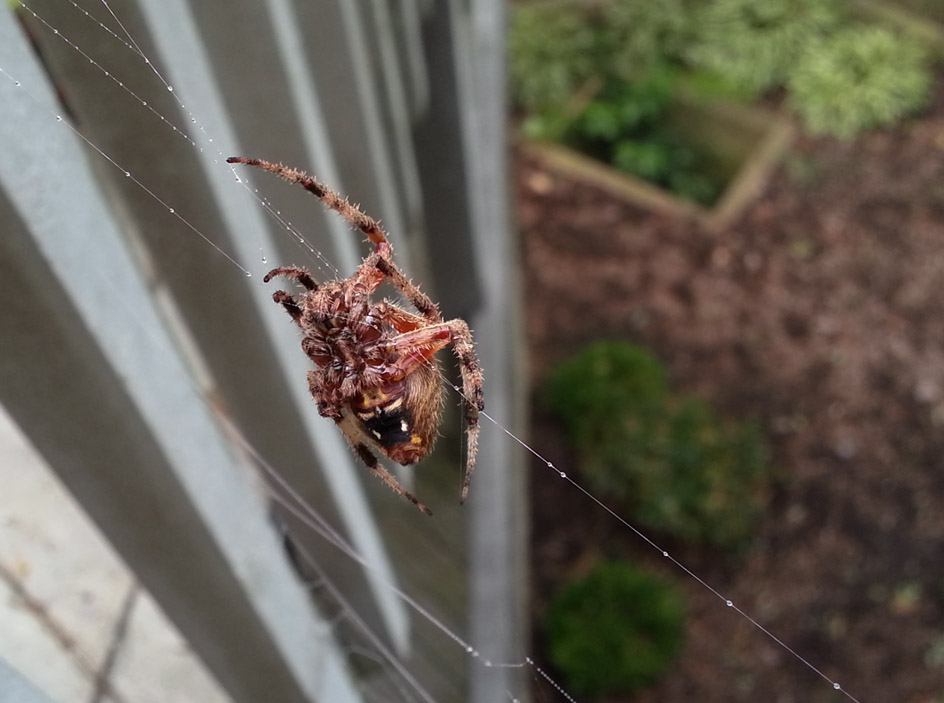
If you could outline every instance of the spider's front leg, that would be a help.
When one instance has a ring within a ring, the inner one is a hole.
[[[264,276],[263,281],[267,283],[276,276],[282,275],[293,278],[309,291],[317,290],[317,285],[307,270],[301,267],[293,266],[274,268]],[[273,300],[281,305],[292,318],[294,322],[300,326],[301,306],[295,298],[284,290],[277,290],[272,295]]]
[[[301,315],[302,313],[300,304],[295,300],[293,296],[282,290],[277,290],[272,295],[273,301],[281,305],[291,317],[295,323],[301,326]]]

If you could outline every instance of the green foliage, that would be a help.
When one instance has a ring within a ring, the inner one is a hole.
[[[723,422],[705,402],[696,398],[674,399],[669,395],[662,366],[657,360],[635,346],[619,342],[599,342],[557,367],[548,378],[544,393],[545,404],[562,420],[569,438],[578,454],[581,473],[591,490],[625,506],[642,525],[690,541],[736,550],[748,544],[756,520],[765,505],[767,478],[767,451],[762,437],[756,425]]]
[[[625,79],[643,77],[681,56],[690,36],[690,16],[682,0],[661,0],[657,2],[633,0],[612,0],[604,3],[600,10],[605,44],[608,54],[608,70]]]
[[[841,18],[835,0],[713,0],[702,5],[696,20],[697,36],[687,55],[692,63],[715,72],[751,97],[784,82],[792,66],[808,44],[836,27]]]
[[[583,83],[594,76],[604,80],[616,76],[626,79],[645,76],[680,54],[688,35],[688,16],[681,0],[661,0],[657,2],[639,2],[635,0],[616,0],[595,4],[571,0],[547,0],[514,4],[512,14],[508,42],[512,90],[517,104],[531,111],[562,108]]]
[[[850,138],[862,129],[889,124],[926,104],[931,80],[922,45],[883,28],[860,25],[842,29],[829,38],[811,47],[799,60],[789,79],[791,102],[811,132]]]
[[[554,0],[552,1],[523,3],[514,5],[508,39],[509,64],[512,90],[517,102],[528,110],[537,111],[560,107],[566,104],[578,87],[599,70],[602,39],[599,28],[590,23],[577,0]]]
[[[582,697],[614,693],[630,693],[651,684],[667,669],[679,651],[683,633],[684,607],[682,597],[675,589],[646,573],[620,562],[605,562],[598,565],[584,577],[565,586],[552,600],[545,620],[548,652],[551,661],[562,674],[567,689]]]
[[[652,356],[640,348],[623,342],[603,341],[588,346],[581,353],[556,367],[546,382],[543,397],[546,405],[562,419],[570,441],[593,463],[607,463],[607,458],[603,456],[609,448],[609,442],[616,436],[622,441],[645,441],[645,435],[661,412],[668,390],[664,367]]]
[[[672,101],[672,79],[666,72],[658,72],[643,80],[631,81],[611,80],[575,114],[569,115],[558,112],[549,112],[526,121],[525,132],[529,137],[559,141],[577,150],[696,202],[711,204],[718,196],[722,186],[714,177],[710,158],[687,143],[667,127],[667,112]]]
[[[701,399],[689,398],[681,401],[669,414],[662,435],[653,438],[657,460],[642,464],[636,477],[642,492],[649,500],[639,502],[637,514],[640,522],[692,542],[704,542],[727,548],[735,549],[747,544],[764,504],[761,478],[766,471],[767,453],[762,437],[756,425],[749,423],[738,425],[724,423]]]

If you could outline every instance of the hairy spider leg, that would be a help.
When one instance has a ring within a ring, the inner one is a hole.
[[[317,284],[306,269],[296,266],[274,268],[263,277],[263,282],[267,283],[276,276],[286,276],[294,279],[309,291],[317,290]],[[293,296],[282,290],[277,290],[272,295],[272,299],[277,303],[281,304],[295,322],[300,326],[301,306]]]
[[[228,157],[227,163],[240,163],[260,168],[272,172],[286,180],[300,185],[320,199],[325,205],[339,214],[360,230],[366,234],[371,241],[377,245],[387,242],[386,236],[378,222],[364,213],[357,207],[351,204],[348,199],[340,196],[322,183],[311,177],[303,171],[260,159],[244,157]]]
[[[479,412],[484,409],[481,370],[474,352],[471,334],[467,324],[461,318],[423,327],[398,335],[386,345],[400,356],[394,366],[404,377],[429,360],[436,351],[451,343],[458,360],[463,383],[463,395],[467,428],[466,466],[460,493],[460,503],[464,503],[467,497],[475,462],[479,431]]]
[[[374,264],[431,324],[403,334],[392,340],[391,344],[399,351],[401,347],[418,346],[420,353],[413,364],[408,353],[403,354],[401,362],[407,370],[400,369],[406,374],[419,363],[424,363],[439,349],[451,342],[459,362],[463,385],[463,393],[467,426],[466,466],[460,494],[460,504],[466,500],[474,467],[479,432],[478,413],[484,409],[481,369],[475,354],[471,332],[466,322],[458,318],[444,322],[434,302],[404,275],[391,259],[391,250],[389,244],[378,244],[372,254],[362,263],[363,268]],[[373,288],[380,286],[378,281]],[[423,347],[430,345],[428,351]],[[443,336],[444,328],[448,332]]]
[[[282,290],[277,290],[271,296],[273,300],[281,305],[291,317],[295,323],[301,326],[301,307],[294,297]]]
[[[376,260],[376,267],[389,279],[396,289],[400,291],[428,322],[435,323],[442,323],[443,319],[435,303],[403,274],[399,267],[391,260],[392,251],[389,246],[375,248]]]
[[[399,332],[407,332],[415,330],[426,325],[427,321],[422,317],[384,301],[374,305],[372,312],[382,320],[390,325]]]
[[[312,291],[317,289],[317,284],[311,276],[307,269],[297,266],[286,266],[272,269],[263,278],[263,283],[269,283],[271,279],[277,276],[286,276],[294,279],[308,290]]]
[[[350,416],[345,415],[334,420],[355,452],[372,473],[395,492],[412,502],[415,506],[428,515],[433,515],[432,511],[423,504],[400,484],[396,479],[378,460],[369,447],[360,429]]]
[[[325,205],[336,212],[357,228],[364,232],[375,245],[373,255],[366,260],[358,270],[358,274],[370,267],[376,267],[386,276],[390,278],[393,285],[404,294],[424,318],[432,322],[443,322],[434,302],[405,276],[392,260],[392,249],[380,224],[322,183],[311,177],[303,171],[260,159],[244,157],[228,157],[227,163],[240,163],[260,168],[271,172],[290,182],[300,185],[320,199]],[[287,267],[271,271],[266,280],[277,272],[295,276],[303,285],[314,284],[307,272],[297,267]],[[380,280],[370,287],[371,292],[379,286]],[[302,280],[303,275],[309,283]]]

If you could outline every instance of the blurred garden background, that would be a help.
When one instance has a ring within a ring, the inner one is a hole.
[[[944,98],[940,69],[944,7],[934,2],[831,2],[819,0],[724,1],[524,2],[513,4],[508,57],[518,137],[514,158],[533,397],[532,442],[574,479],[719,591],[707,589],[535,461],[532,470],[532,556],[536,644],[553,672],[594,701],[827,701],[844,697],[787,651],[724,606],[727,597],[859,700],[939,701],[944,694],[944,458],[941,429],[944,418]]]

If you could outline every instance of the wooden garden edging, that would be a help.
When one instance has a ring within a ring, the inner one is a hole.
[[[556,172],[593,184],[634,205],[682,218],[691,218],[711,229],[721,229],[732,223],[759,194],[792,141],[795,130],[789,118],[766,109],[724,101],[702,101],[687,97],[679,97],[669,117],[673,127],[695,145],[715,155],[721,165],[727,184],[714,206],[707,207],[679,197],[668,191],[559,144],[542,142],[524,143],[523,149]]]

